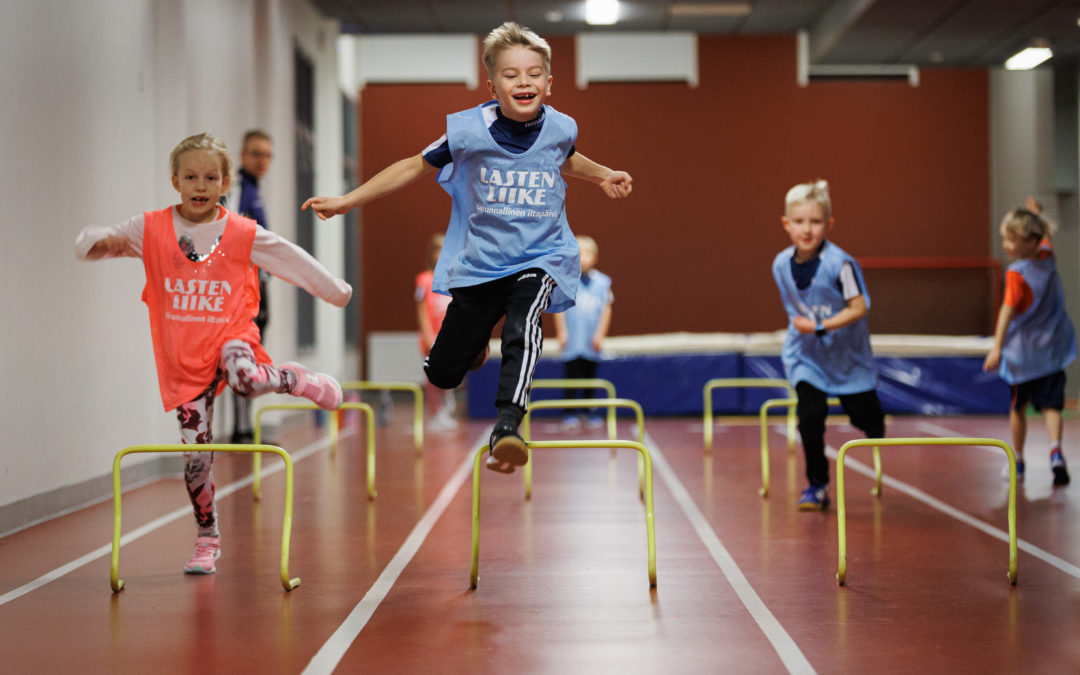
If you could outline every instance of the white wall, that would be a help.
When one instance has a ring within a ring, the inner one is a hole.
[[[0,64],[0,134],[5,140],[0,198],[5,203],[0,332],[5,385],[0,402],[4,435],[0,451],[0,506],[107,475],[115,452],[129,444],[178,442],[175,417],[162,411],[144,305],[139,301],[144,275],[139,260],[77,262],[73,252],[74,238],[84,225],[118,223],[139,212],[169,205],[176,196],[169,183],[168,154],[179,139],[206,130],[223,137],[235,156],[244,130],[259,125],[274,135],[276,160],[264,185],[271,228],[293,240],[295,236],[292,68],[294,44],[300,44],[316,65],[319,87],[326,89],[317,102],[318,152],[337,157],[319,157],[317,184],[321,191],[340,192],[340,132],[334,53],[335,25],[319,19],[302,0],[46,0],[5,0],[0,7],[0,40],[6,54]],[[275,361],[295,358],[295,293],[281,281],[274,281],[267,346]],[[344,375],[341,309],[320,310],[319,348],[310,356],[318,368]],[[319,231],[318,254],[333,272],[341,273],[340,230]],[[218,402],[219,421],[226,406]]]

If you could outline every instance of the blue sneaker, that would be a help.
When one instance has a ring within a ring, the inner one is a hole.
[[[802,492],[798,504],[799,511],[823,511],[829,506],[830,500],[827,490],[827,484],[823,485],[818,485],[812,484]]]
[[[1060,451],[1054,451],[1051,455],[1051,468],[1054,476],[1053,481],[1053,486],[1062,486],[1070,484],[1070,479],[1063,456]]]

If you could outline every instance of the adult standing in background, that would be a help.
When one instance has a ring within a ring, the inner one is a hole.
[[[259,183],[268,171],[273,157],[271,136],[262,130],[252,129],[245,133],[240,154],[240,166],[234,188],[229,195],[228,204],[230,209],[257,222],[260,226],[269,229]],[[233,393],[234,429],[230,443],[253,443],[253,432],[250,405],[250,400]],[[267,294],[269,274],[263,270],[258,269],[258,282],[260,303],[255,322],[260,332],[261,340],[265,340],[265,328],[268,323],[268,298]]]

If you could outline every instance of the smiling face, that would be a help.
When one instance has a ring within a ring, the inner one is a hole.
[[[181,194],[180,213],[187,220],[198,223],[210,222],[216,219],[218,212],[218,201],[221,195],[227,191],[230,183],[230,178],[224,170],[224,163],[218,155],[206,150],[190,150],[182,153],[177,157],[178,168],[172,179],[173,186]]]
[[[823,206],[815,201],[805,201],[792,204],[788,207],[786,215],[782,219],[782,223],[796,249],[796,261],[804,262],[812,258],[825,239],[827,232],[832,229],[834,222],[832,217],[825,219]]]
[[[491,80],[486,83],[493,98],[497,99],[503,115],[518,122],[527,122],[536,118],[545,99],[550,93],[551,77],[546,70],[543,57],[538,53],[522,45],[512,45],[499,52],[496,58]]]

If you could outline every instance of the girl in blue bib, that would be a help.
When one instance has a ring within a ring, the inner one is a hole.
[[[984,370],[997,370],[1012,389],[1010,421],[1018,478],[1023,479],[1025,471],[1026,410],[1029,403],[1043,414],[1050,440],[1050,462],[1055,486],[1067,485],[1070,479],[1060,446],[1063,426],[1061,412],[1064,405],[1065,367],[1077,357],[1077,346],[1073,326],[1065,311],[1064,296],[1049,237],[1050,225],[1037,212],[1029,209],[1017,209],[1007,214],[1000,227],[1004,251],[1012,261],[1006,272],[1006,290],[996,326],[993,345],[984,362]]]
[[[782,224],[792,240],[792,246],[780,252],[773,261],[772,272],[790,321],[782,352],[782,359],[788,379],[798,395],[797,411],[809,485],[802,493],[798,504],[799,510],[824,510],[829,504],[828,490],[829,471],[824,449],[824,437],[828,395],[838,396],[853,425],[872,438],[884,437],[884,415],[876,392],[877,372],[870,345],[867,317],[871,301],[858,263],[836,245],[826,240],[826,234],[834,226],[827,183],[818,181],[794,186],[787,194]]]

